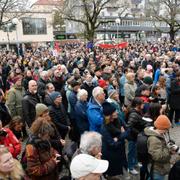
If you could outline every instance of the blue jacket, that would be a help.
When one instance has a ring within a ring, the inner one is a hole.
[[[119,87],[120,93],[121,94],[119,95],[124,96],[124,87],[126,80],[125,74],[123,74],[119,80],[120,88]]]
[[[104,117],[103,113],[103,109],[102,106],[101,106],[92,98],[91,98],[88,104],[87,113],[89,123],[90,127],[89,130],[92,131],[100,132],[101,125],[103,124]]]
[[[75,114],[76,124],[78,128],[80,134],[82,134],[85,132],[83,131],[88,131],[89,129],[89,124],[87,116],[87,102],[84,102],[79,100],[79,102],[78,100],[75,106]]]
[[[74,119],[75,119],[75,107],[77,100],[77,93],[73,91],[71,91],[68,98],[68,101],[70,105],[70,116],[71,120]]]
[[[161,73],[160,69],[158,69],[155,71],[154,82],[153,82],[155,86],[159,80],[160,75]]]

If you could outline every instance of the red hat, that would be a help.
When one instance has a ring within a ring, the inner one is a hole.
[[[17,75],[17,76],[13,78],[13,82],[15,83],[19,80],[21,79],[22,81],[23,76],[21,75]]]
[[[102,88],[106,87],[107,85],[106,81],[102,79],[101,78],[98,82],[99,86]]]

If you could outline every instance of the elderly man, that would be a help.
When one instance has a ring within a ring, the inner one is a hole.
[[[87,179],[85,180],[92,179],[98,180],[101,178],[101,174],[105,172],[107,170],[108,166],[108,161],[104,161],[105,165],[106,163],[106,169],[105,167],[104,171],[94,171],[97,167],[97,160],[101,159],[102,138],[100,134],[96,132],[85,132],[85,133],[81,135],[80,144],[79,148],[74,155],[71,164],[70,168],[71,172],[73,178],[76,178],[82,180]],[[84,166],[79,165],[79,163],[83,165]],[[85,166],[88,169],[84,169]],[[101,160],[98,162],[102,162]],[[84,157],[83,158],[83,159],[80,158]],[[85,156],[85,160],[84,158]],[[78,161],[78,165],[77,163]]]
[[[101,178],[101,174],[105,172],[108,168],[109,164],[108,161],[104,160],[100,160],[94,157],[87,154],[79,154],[73,159],[70,166],[70,170],[73,178],[77,179],[78,180],[100,180]]]
[[[90,100],[88,104],[87,114],[89,123],[90,125],[90,131],[93,131],[100,132],[100,129],[103,122],[103,111],[102,104],[105,100],[105,95],[104,90],[100,87],[96,87],[93,89],[92,96],[93,96]]]
[[[31,125],[35,119],[36,115],[36,111],[35,108],[36,104],[40,102],[39,95],[38,97],[37,90],[37,82],[34,80],[30,80],[28,86],[28,90],[25,96],[23,97],[22,102],[23,118],[23,119],[27,124],[30,129]]]

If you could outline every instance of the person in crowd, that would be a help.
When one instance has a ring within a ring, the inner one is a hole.
[[[30,128],[32,124],[35,119],[36,115],[35,107],[37,103],[40,103],[40,99],[37,93],[37,82],[34,80],[30,80],[32,81],[29,81],[28,87],[28,91],[24,97],[23,96],[22,102],[23,118],[24,122],[25,121],[29,128]]]
[[[89,130],[92,131],[100,132],[101,125],[103,124],[103,118],[104,120],[103,111],[102,104],[105,100],[105,95],[104,90],[100,87],[98,86],[94,88],[92,93],[92,97],[89,102],[88,105],[87,114],[90,127]]]
[[[95,157],[99,159],[101,159],[102,154],[101,150],[102,152],[102,138],[101,134],[93,131],[87,131],[85,132],[81,135],[79,148],[75,152],[73,157],[74,157],[78,154],[88,154]]]
[[[155,180],[164,180],[166,175],[169,173],[170,169],[170,163],[171,153],[173,153],[176,151],[172,148],[174,148],[167,140],[166,135],[171,126],[171,123],[167,116],[163,115],[161,115],[155,120],[154,124],[154,128],[149,127],[144,130],[145,133],[148,137],[148,142],[147,140],[148,148],[148,152],[150,155],[152,160],[153,166],[153,171],[152,178]]]
[[[55,91],[55,88],[53,84],[52,83],[48,83],[46,86],[45,96],[44,103],[48,106],[50,106],[52,103],[52,101],[50,97],[50,94]]]
[[[165,104],[167,99],[166,84],[166,78],[164,76],[160,76],[158,84],[159,86],[159,93],[160,99],[162,104]]]
[[[124,129],[121,125],[118,119],[118,115],[116,111],[116,108],[111,104],[107,102],[104,102],[102,106],[103,106],[103,113],[105,117],[104,122],[101,129],[102,139],[102,159],[108,160],[109,162],[109,167],[106,173],[107,179],[119,178],[118,177],[119,175],[123,175],[123,167],[126,171],[127,169],[127,162],[125,150],[125,141],[124,141],[127,136],[127,134]]]
[[[92,84],[93,83],[95,87],[98,86],[98,82],[101,77],[102,74],[101,69],[100,67],[96,67],[95,71],[94,72],[94,76],[92,80]]]
[[[180,72],[179,70],[176,74],[176,76],[175,80],[171,82],[170,95],[169,104],[170,106],[169,117],[172,123],[173,119],[173,116],[175,112],[175,117],[174,119],[176,124],[179,124],[180,120],[180,102],[179,104],[180,100]]]
[[[134,73],[128,73],[126,76],[127,81],[126,82],[124,86],[125,97],[124,102],[125,106],[127,106],[127,107],[131,105],[132,101],[135,97],[135,92],[137,88],[137,86],[135,82],[135,77]]]
[[[10,122],[8,128],[9,126],[9,128],[13,133],[19,141],[23,141],[24,136],[23,131],[23,125],[24,127],[23,121],[21,117],[22,116],[14,116]]]
[[[20,163],[17,159],[14,159],[12,155],[8,150],[6,147],[1,145],[0,148],[0,179],[5,180],[20,180],[24,178],[24,173],[22,167]]]
[[[149,77],[153,78],[153,68],[149,63],[146,67],[146,71],[144,73],[144,79],[145,77]]]
[[[22,79],[23,79],[22,75],[19,75],[14,78],[14,83],[16,83],[12,86],[8,92],[6,102],[6,104],[10,112],[11,116],[12,117],[17,116],[21,116],[22,118],[22,100],[25,93],[25,92],[22,86]]]
[[[5,104],[4,97],[4,93],[1,89],[0,92],[0,121],[1,121],[3,126],[7,125],[11,120],[12,118],[9,111],[7,106]]]
[[[89,130],[89,124],[87,116],[87,104],[88,92],[84,89],[80,89],[77,95],[77,98],[78,100],[75,106],[75,115],[76,115],[75,117],[77,126],[79,133],[79,134],[83,134],[84,132]]]
[[[131,107],[133,107],[132,108],[129,113],[127,123],[127,128],[129,129],[128,138],[128,164],[129,172],[134,175],[137,175],[138,173],[135,167],[138,163],[137,161],[136,144],[138,132],[139,134],[145,127],[145,121],[142,120],[142,115],[143,117],[142,111],[144,107],[143,101],[139,98],[137,97],[133,99]]]
[[[116,110],[118,114],[118,120],[119,120],[121,125],[124,126],[126,125],[125,120],[125,115],[123,111],[120,103],[118,91],[116,90],[110,90],[108,93],[108,97],[107,102],[111,103],[116,109]]]
[[[64,140],[67,134],[70,129],[70,124],[68,116],[62,103],[62,97],[60,93],[56,91],[55,91],[50,94],[50,98],[51,98],[53,103],[51,104],[53,105],[49,106],[49,114],[52,119],[52,121],[56,126],[58,130],[59,133]]]
[[[25,152],[27,160],[27,166],[26,171],[31,180],[37,180],[50,180],[48,179],[58,180],[58,171],[57,166],[58,168],[58,163],[61,163],[59,158],[57,158],[61,156],[53,149],[50,142],[49,143],[50,137],[54,135],[54,130],[50,124],[46,119],[40,117],[35,120],[32,125],[30,131],[31,129],[31,134],[30,139],[29,139],[25,148]]]
[[[101,160],[87,154],[80,154],[73,158],[73,159],[70,166],[70,170],[73,178],[77,179],[78,180],[100,180],[101,178],[101,174],[105,172],[108,168],[109,164],[108,161],[104,160]]]
[[[31,70],[27,70],[25,73],[25,75],[23,79],[22,84],[26,92],[28,89],[28,85],[30,80],[33,80],[32,75],[32,74]]]
[[[87,98],[88,102],[90,98],[91,98],[92,94],[92,92],[95,86],[94,85],[92,81],[92,76],[90,74],[86,74],[85,77],[85,81],[82,83],[81,88],[81,89],[85,89],[88,93],[88,100]]]
[[[18,158],[16,157],[20,154],[21,150],[21,144],[14,134],[13,133],[9,128],[4,128],[2,125],[1,119],[0,121],[0,145],[3,145],[8,148],[9,152],[11,153],[14,158]]]
[[[161,65],[159,61],[156,63],[156,68],[155,66],[156,70],[155,72],[153,84],[156,85],[159,80],[160,74],[161,76],[161,71],[160,67]]]
[[[47,71],[43,71],[40,73],[40,77],[37,83],[38,88],[37,91],[40,96],[41,96],[42,100],[42,102],[44,102],[45,94],[45,92],[46,86],[49,81],[48,72]]]

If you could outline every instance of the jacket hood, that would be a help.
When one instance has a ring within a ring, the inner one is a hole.
[[[144,133],[148,136],[156,136],[162,138],[164,137],[160,134],[159,134],[155,131],[154,127],[150,126],[152,127],[148,127],[144,129]]]
[[[99,105],[94,99],[95,98],[91,98],[88,103],[88,108],[91,109],[101,109],[103,107]]]

